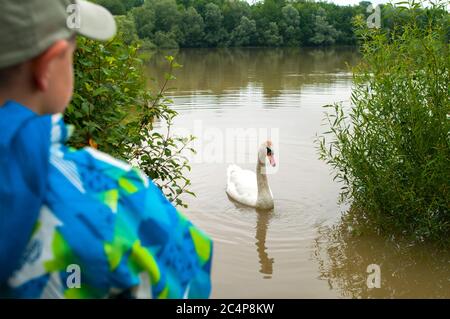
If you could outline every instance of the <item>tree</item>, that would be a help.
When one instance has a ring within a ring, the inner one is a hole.
[[[175,0],[147,0],[143,6],[134,8],[131,12],[134,17],[137,31],[138,34],[141,39],[148,39],[158,46],[165,47],[178,47],[178,41],[182,41],[183,36],[179,29],[180,19],[180,15]]]
[[[135,24],[134,19],[131,14],[129,14],[125,16],[116,16],[115,18],[118,26],[118,30],[121,34],[124,43],[128,45],[139,40]]]
[[[279,22],[281,19],[281,8],[285,6],[286,1],[284,0],[265,0],[262,2],[261,11],[262,15],[270,22]]]
[[[144,0],[127,0],[122,2],[124,2],[124,5],[127,12],[131,10],[131,9],[135,7],[139,7],[143,5],[144,4]]]
[[[149,0],[145,5],[153,9],[155,18],[155,30],[158,31],[168,32],[172,31],[174,27],[178,25],[180,21],[180,14],[177,7],[175,0]]]
[[[285,46],[298,46],[300,43],[300,30],[299,26],[300,20],[300,16],[298,10],[290,4],[288,4],[282,8],[282,20],[280,24],[283,36]]]
[[[335,27],[339,32],[339,35],[336,41],[338,43],[353,45],[356,44],[356,37],[354,31],[354,27],[352,23],[353,17],[355,10],[354,8],[348,6],[344,7],[336,6],[337,10],[336,9],[337,15],[333,23]]]
[[[331,25],[327,22],[326,14],[324,9],[320,8],[317,13],[315,17],[314,30],[314,35],[311,39],[311,42],[316,45],[330,45],[335,43],[338,36],[339,36],[339,32]]]
[[[182,29],[184,33],[184,38],[182,44],[185,47],[198,47],[202,45],[204,36],[204,22],[202,16],[198,13],[196,9],[190,6],[184,13],[182,19]]]
[[[300,42],[307,45],[311,45],[312,44],[310,40],[314,35],[314,30],[315,14],[317,11],[317,3],[312,3],[307,2],[303,3],[296,4],[296,7],[299,13],[299,18],[300,38]]]
[[[220,9],[216,4],[212,3],[208,3],[205,7],[204,21],[205,25],[205,41],[208,46],[217,46],[222,43],[225,39],[227,34],[226,35],[226,30],[222,26],[223,16]]]
[[[271,46],[276,47],[282,45],[283,41],[282,37],[279,33],[278,25],[274,22],[270,22],[267,29],[263,32],[264,42],[267,46]]]
[[[147,39],[153,38],[153,33],[155,29],[155,13],[153,9],[147,6],[143,6],[135,8],[130,12],[134,18],[137,32],[140,39],[149,38]]]
[[[140,39],[147,43],[157,42],[164,45],[176,43],[184,47],[213,47],[225,45],[284,46],[296,47],[302,44],[309,45],[356,44],[356,39],[352,21],[358,16],[368,17],[367,8],[368,2],[362,2],[358,5],[348,6],[337,5],[332,3],[302,0],[272,0],[256,1],[251,5],[246,0],[130,0],[126,1],[114,0],[98,0],[117,14],[127,10],[134,18],[137,32]],[[416,17],[419,21],[422,28],[426,28],[429,18],[436,10],[431,10],[425,13],[423,9],[403,10],[397,5],[382,5],[382,28],[391,30],[398,25],[405,25],[411,17],[411,12],[415,10],[419,13]],[[250,21],[254,21],[256,26],[256,33],[248,41],[247,29],[252,27]],[[241,20],[244,16],[249,20]]]
[[[243,16],[239,25],[233,31],[230,38],[230,43],[236,46],[248,46],[254,44],[255,40],[256,30],[256,25],[255,21]]]
[[[97,0],[96,2],[100,5],[104,6],[106,8],[114,15],[122,15],[126,14],[126,8],[122,0]]]
[[[224,18],[223,23],[224,28],[230,33],[240,24],[242,17],[251,17],[251,11],[250,6],[247,2],[238,0],[240,1],[226,1],[222,9],[222,13]]]
[[[154,37],[153,41],[156,46],[160,48],[178,48],[179,46],[177,41],[177,37],[175,33],[176,32],[171,31],[167,32],[161,31],[157,31],[154,36]]]

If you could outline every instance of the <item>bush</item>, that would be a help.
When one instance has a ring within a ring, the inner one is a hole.
[[[395,29],[388,33],[380,30],[362,28],[361,20],[359,36],[362,40],[363,61],[354,71],[354,85],[351,110],[340,104],[329,106],[333,111],[326,116],[331,129],[319,138],[321,157],[335,169],[335,178],[343,183],[342,198],[352,200],[352,208],[347,216],[358,233],[372,230],[394,236],[400,234],[417,242],[430,241],[449,244],[450,238],[450,117],[450,105],[448,84],[450,80],[450,64],[448,39],[446,35],[448,28],[448,13],[441,10],[441,16],[435,14],[425,28],[418,26],[414,17],[399,31]]]
[[[147,88],[147,81],[144,75],[142,60],[139,55],[138,45],[134,44],[125,45],[121,34],[113,40],[105,44],[78,37],[78,48],[75,54],[75,72],[76,84],[73,99],[65,114],[65,120],[76,127],[75,133],[68,143],[75,147],[92,146],[121,159],[134,163],[162,189],[168,198],[177,205],[186,206],[178,197],[184,193],[191,193],[188,188],[191,182],[182,175],[189,167],[187,159],[182,153],[194,137],[185,138],[172,136],[170,132],[173,118],[178,114],[169,107],[172,102],[163,95],[168,81],[175,78],[169,73],[160,92],[152,95]],[[164,134],[153,130],[154,121],[159,121],[168,133]],[[171,57],[167,57],[171,70],[178,66]]]

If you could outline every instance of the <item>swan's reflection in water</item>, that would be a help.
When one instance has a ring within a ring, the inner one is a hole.
[[[260,268],[259,272],[263,274],[263,279],[271,279],[273,272],[273,265],[275,262],[274,258],[270,258],[267,252],[266,240],[267,236],[268,228],[271,220],[274,214],[274,210],[264,210],[253,208],[243,205],[232,198],[227,194],[228,199],[231,201],[238,210],[243,211],[252,212],[256,214],[256,232],[255,236],[256,242],[255,241],[256,248],[258,255],[259,260]]]
[[[256,246],[259,259],[260,267],[261,267],[259,271],[263,274],[263,279],[268,279],[272,278],[273,270],[274,258],[270,258],[267,252],[266,242],[268,226],[273,215],[273,210],[269,211],[260,210],[256,210],[257,217],[256,232]]]

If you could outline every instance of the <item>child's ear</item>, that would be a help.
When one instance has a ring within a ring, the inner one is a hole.
[[[59,40],[51,46],[43,53],[37,57],[32,61],[32,72],[33,80],[38,90],[42,91],[46,91],[48,89],[49,85],[50,69],[53,62],[58,59],[62,57],[67,50],[68,50],[70,45],[68,41],[64,40]]]

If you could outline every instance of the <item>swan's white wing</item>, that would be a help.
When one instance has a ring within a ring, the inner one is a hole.
[[[254,172],[248,170],[244,170],[239,167],[235,165],[229,165],[227,172],[228,183],[227,181],[227,192],[230,197],[239,202],[246,205],[252,206],[256,205],[258,190],[257,188],[256,175]]]

